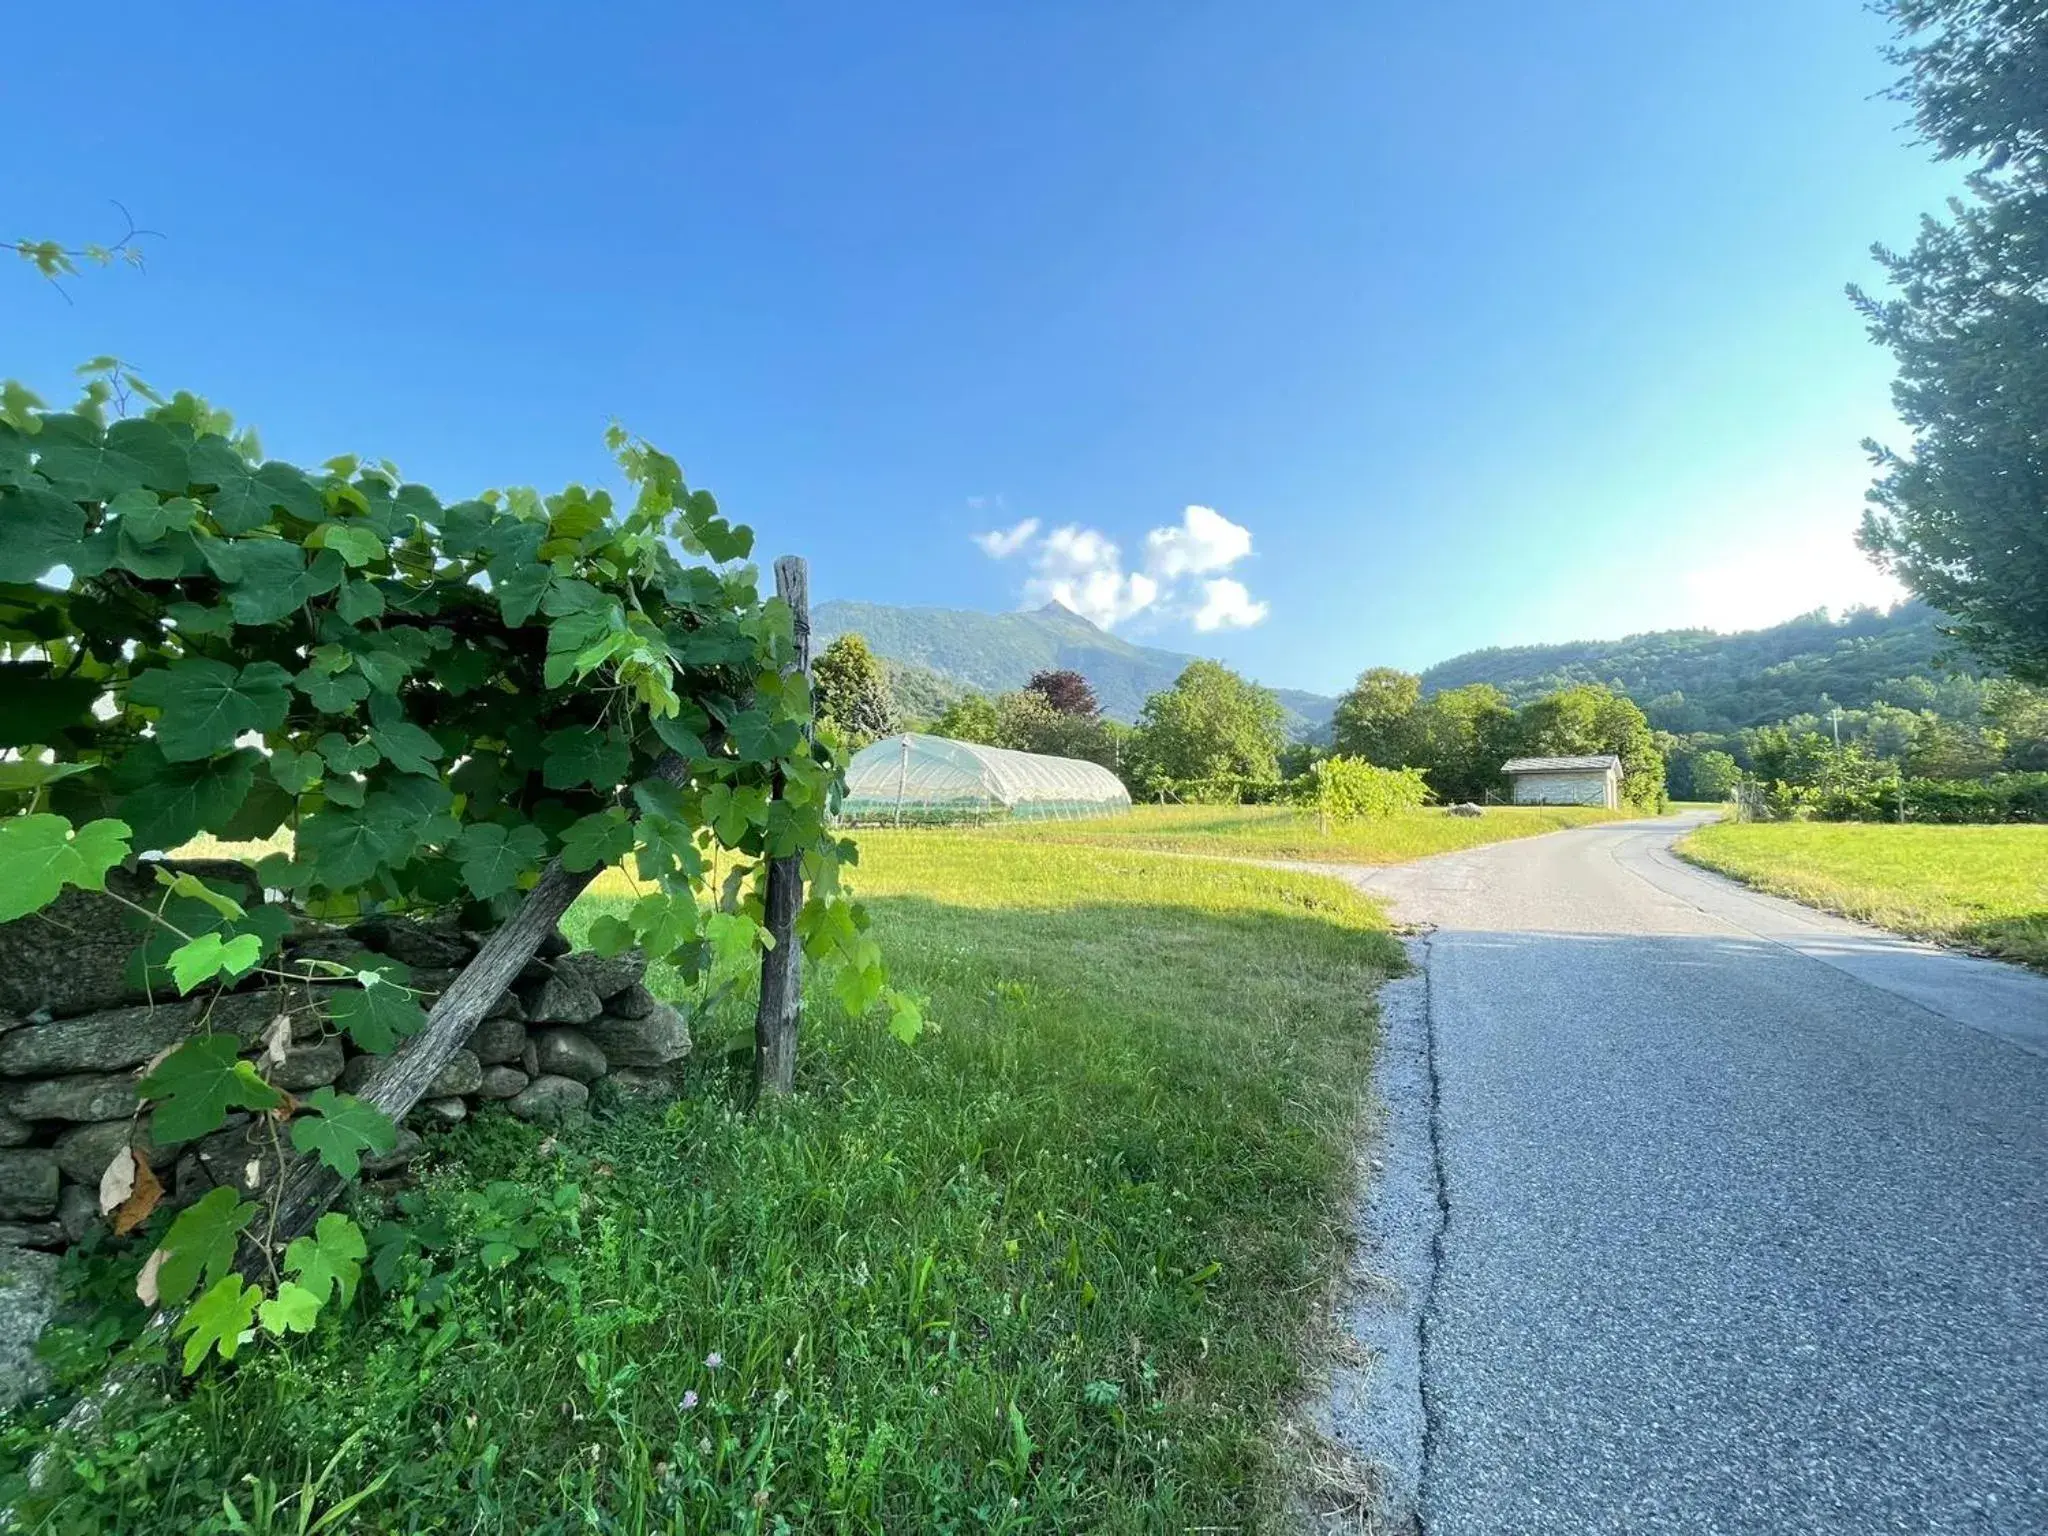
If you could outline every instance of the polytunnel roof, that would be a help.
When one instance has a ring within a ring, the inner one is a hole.
[[[1045,801],[1129,804],[1128,792],[1114,773],[1094,762],[1005,749],[917,733],[901,733],[874,742],[854,756],[847,768],[847,802],[927,801],[934,798],[980,797],[1008,807]]]

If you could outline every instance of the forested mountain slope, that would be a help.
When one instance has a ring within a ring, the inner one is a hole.
[[[1981,671],[1964,655],[1947,656],[1950,648],[1935,628],[1941,616],[1927,605],[1908,602],[1886,611],[1855,609],[1835,621],[1822,610],[1769,628],[1730,634],[1698,629],[1651,632],[1614,641],[1486,648],[1452,658],[1421,673],[1427,693],[1484,681],[1502,688],[1518,703],[1572,682],[1616,684],[1642,705],[1655,727],[1676,732],[1725,731],[1823,711],[1832,705],[1863,708],[1879,697],[1918,707],[1918,701],[1898,694],[1925,694],[1945,677]],[[1887,685],[1917,678],[1902,690]]]
[[[1020,687],[1038,670],[1073,669],[1088,678],[1107,716],[1127,722],[1134,720],[1148,695],[1170,687],[1195,656],[1138,645],[1101,629],[1056,602],[1029,612],[988,613],[925,607],[903,607],[855,601],[832,601],[819,604],[813,615],[814,643],[821,647],[842,632],[859,632],[877,654],[915,677],[920,668],[982,692],[998,692]],[[1291,733],[1304,736],[1326,725],[1335,700],[1299,690],[1275,689],[1289,713]]]

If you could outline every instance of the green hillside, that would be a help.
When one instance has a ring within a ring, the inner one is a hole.
[[[860,633],[876,653],[915,679],[918,668],[983,692],[997,692],[1021,687],[1035,671],[1072,668],[1087,677],[1108,716],[1132,722],[1149,695],[1171,686],[1194,656],[1135,644],[1101,629],[1056,602],[1029,612],[988,613],[924,607],[902,607],[854,601],[820,603],[813,615],[814,640],[820,646],[848,630]],[[1299,690],[1275,689],[1289,716],[1290,733],[1300,738],[1326,726],[1335,700]]]
[[[1572,682],[1616,684],[1642,705],[1655,727],[1679,733],[1727,731],[1826,710],[1833,705],[1860,709],[1880,697],[1909,702],[1888,685],[1899,679],[1931,679],[1978,670],[1964,658],[1937,664],[1950,648],[1935,628],[1941,615],[1922,603],[1903,603],[1889,612],[1859,608],[1834,621],[1823,610],[1769,628],[1730,634],[1698,629],[1651,632],[1616,641],[1488,648],[1453,657],[1422,672],[1425,691],[1434,692],[1476,682],[1492,682],[1518,703]]]

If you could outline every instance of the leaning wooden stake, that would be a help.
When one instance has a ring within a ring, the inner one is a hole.
[[[765,922],[774,942],[762,959],[760,996],[756,1015],[755,1086],[759,1095],[786,1095],[793,1091],[801,999],[801,957],[794,926],[803,902],[802,865],[800,855],[771,860],[767,878]],[[806,562],[798,557],[782,557],[775,562],[776,593],[789,606],[794,620],[795,654],[787,675],[806,675],[810,664],[810,624]]]

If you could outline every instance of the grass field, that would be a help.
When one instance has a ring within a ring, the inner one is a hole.
[[[1804,823],[1722,823],[1705,827],[1679,845],[1682,856],[1762,889],[1904,933],[2010,957],[2048,971],[2048,826],[1951,826],[1808,822]]]
[[[1434,808],[1374,821],[1334,822],[1322,827],[1314,815],[1286,806],[1140,806],[1124,816],[1077,821],[1000,824],[965,835],[981,838],[1217,854],[1230,856],[1382,865],[1612,819],[1633,813],[1569,807],[1489,807],[1481,817],[1461,819]]]
[[[254,1347],[174,1401],[131,1408],[112,1434],[71,1461],[51,1496],[24,1509],[26,1531],[302,1531],[300,1496],[313,1519],[368,1491],[330,1530],[498,1532],[1244,1530],[1272,1519],[1282,1487],[1271,1431],[1298,1378],[1309,1319],[1340,1255],[1358,1095],[1373,1052],[1372,988],[1400,957],[1375,908],[1334,880],[1145,853],[947,832],[865,834],[859,878],[898,982],[925,996],[936,1030],[914,1047],[811,1011],[796,1102],[753,1117],[736,1111],[730,1086],[748,1034],[746,1000],[732,997],[700,1017],[693,1092],[668,1111],[628,1110],[557,1138],[490,1114],[438,1141],[415,1220],[441,1242],[394,1285],[290,1348]],[[0,1442],[15,1468],[42,1441],[51,1408],[8,1425]],[[600,894],[580,904],[571,928],[622,898]],[[581,1191],[560,1210],[545,1201],[563,1181]]]

